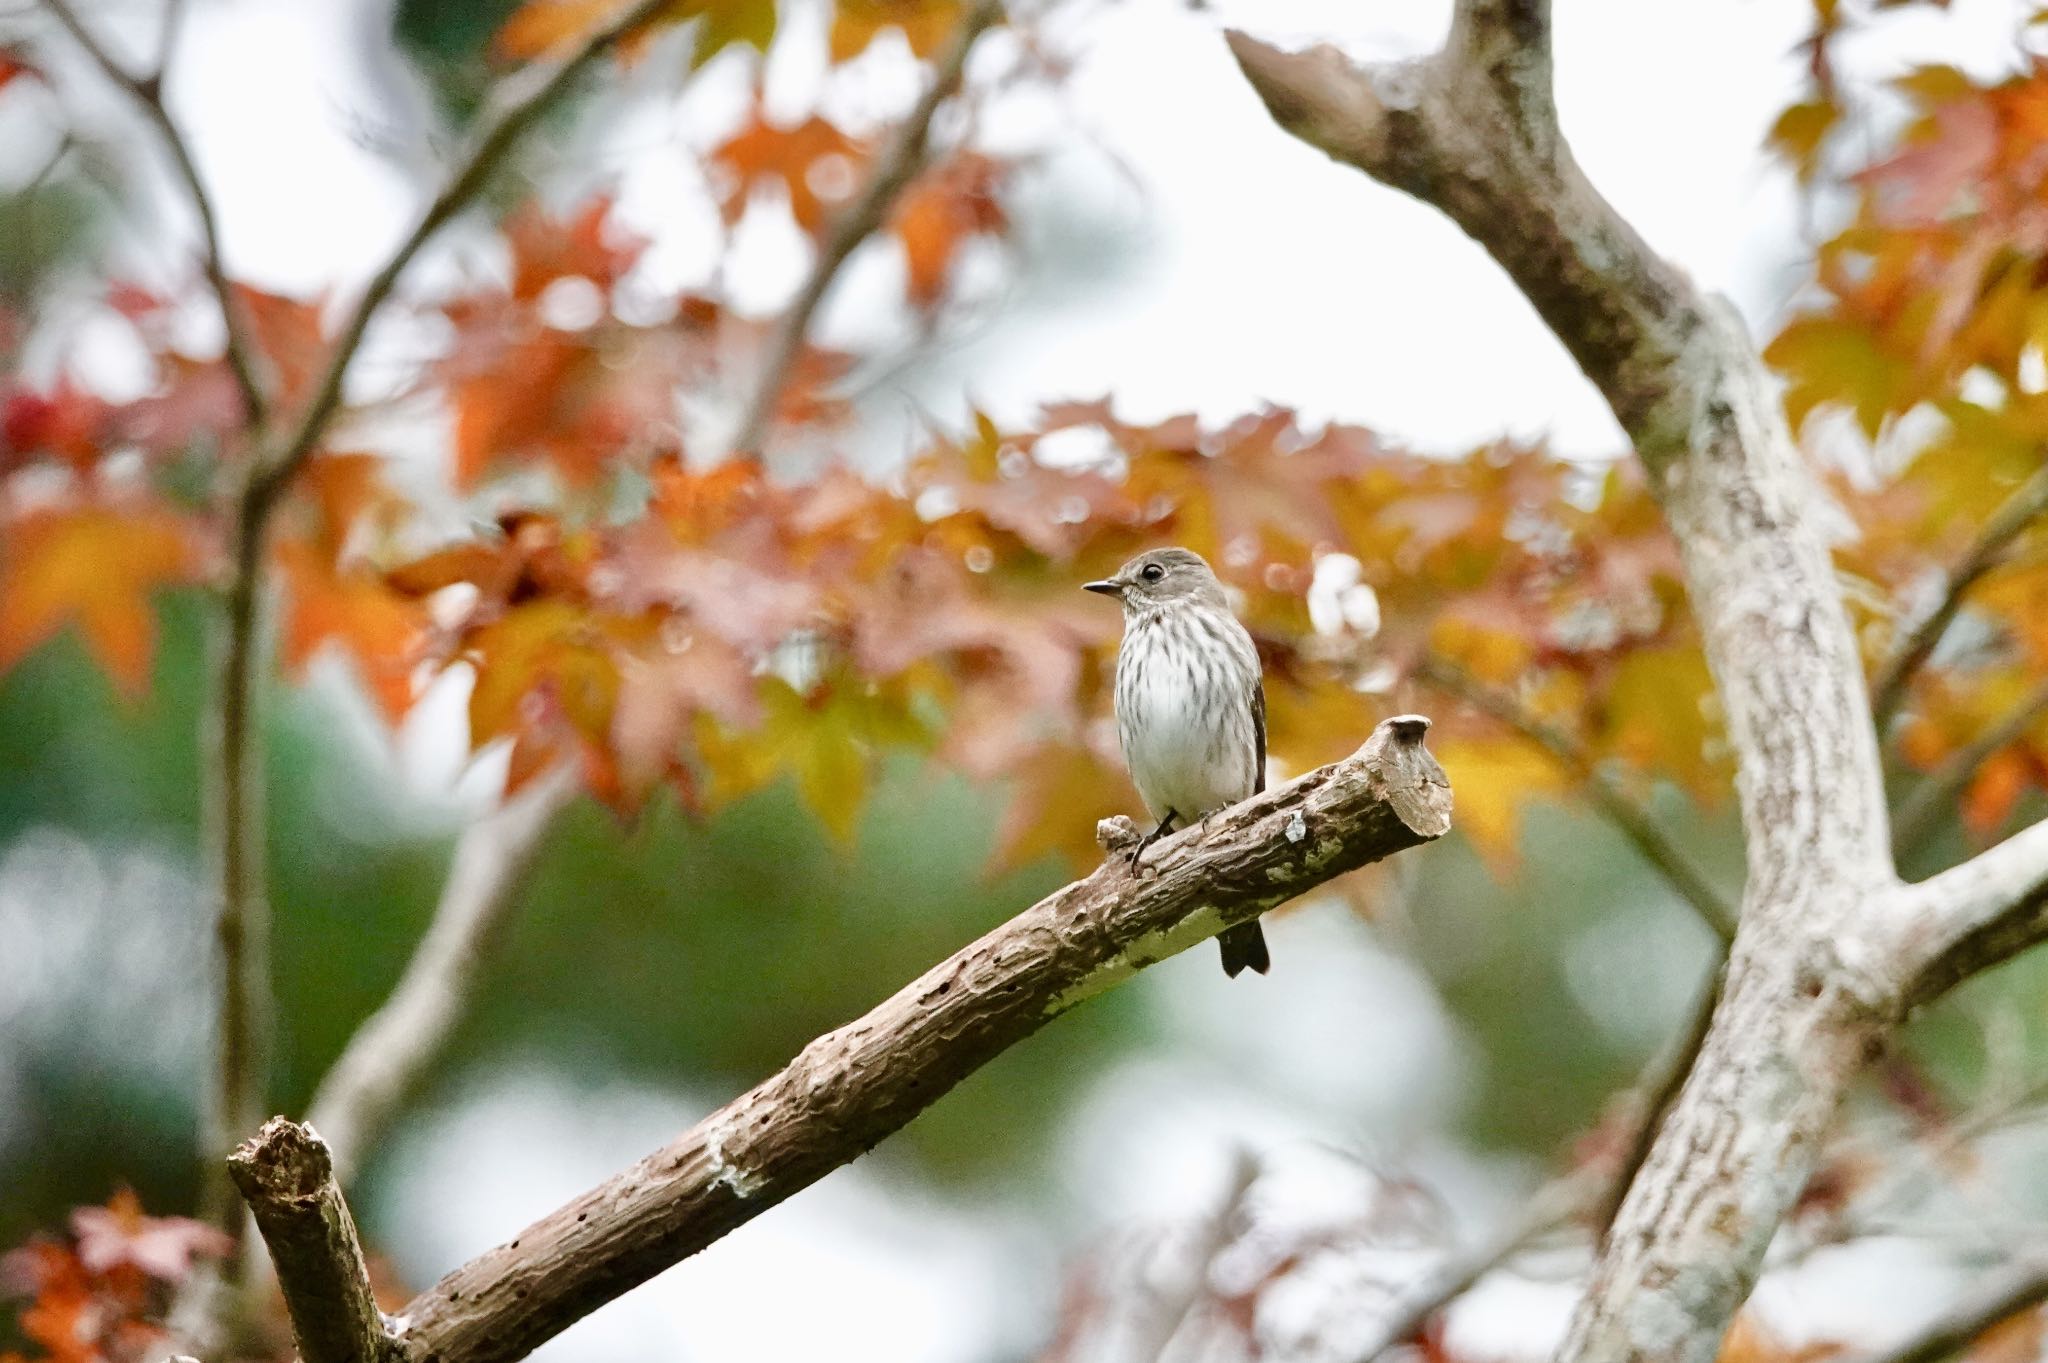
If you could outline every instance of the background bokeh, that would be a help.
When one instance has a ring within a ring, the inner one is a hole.
[[[1206,950],[1150,970],[1003,1056],[871,1155],[546,1346],[548,1360],[868,1359],[944,1363],[1029,1359],[1048,1348],[1072,1277],[1143,1259],[1143,1234],[1211,1216],[1252,1160],[1270,1223],[1400,1208],[1385,1273],[1294,1305],[1302,1357],[1341,1355],[1343,1311],[1503,1221],[1689,1011],[1712,939],[1605,824],[1556,801],[1527,815],[1511,870],[1453,838],[1277,917],[1271,979],[1225,982]],[[1217,33],[1226,22],[1382,57],[1432,44],[1449,5],[1119,0],[1065,19],[1070,76],[996,125],[1029,148],[997,307],[861,392],[857,458],[874,471],[902,458],[926,426],[1114,391],[1127,418],[1230,417],[1269,401],[1448,451],[1512,432],[1595,458],[1623,443],[1595,393],[1481,252],[1426,210],[1325,163],[1276,131],[1232,69]],[[629,819],[584,803],[552,831],[452,1054],[367,1170],[356,1211],[394,1276],[417,1287],[652,1147],[1068,876],[1056,862],[989,871],[1004,792],[904,759],[890,763],[849,850],[829,840],[785,783],[699,820],[663,796]],[[0,676],[0,1246],[131,1185],[151,1210],[189,1207],[208,1014],[197,845],[204,602],[195,590],[166,596],[149,694],[123,698],[68,636]],[[475,106],[486,47],[512,0],[194,0],[172,102],[216,191],[234,272],[285,293],[361,277],[406,226],[436,143]],[[383,998],[432,911],[455,834],[501,774],[468,758],[459,693],[435,694],[391,734],[332,660],[277,696],[265,722],[282,1106],[297,1111],[359,1020]],[[1739,303],[1762,336],[1785,317],[1815,240],[1809,205],[1760,147],[1804,75],[1795,48],[1810,13],[1793,0],[1577,0],[1559,5],[1558,88],[1579,159],[1656,246]],[[53,79],[103,143],[39,180],[57,121],[47,100],[0,96],[0,290],[57,317],[109,257],[140,276],[175,272],[182,208],[118,97],[80,64]],[[729,119],[748,77],[713,66],[678,99],[644,68],[589,96],[613,107],[553,129],[521,173],[562,199],[603,178],[671,284],[710,269],[704,203],[674,151],[698,121]],[[1953,1284],[1924,1254],[1882,1242],[1768,1289],[1809,1330],[1884,1332],[1921,1315]],[[1939,59],[1989,73],[2011,63],[2017,5],[1959,0],[1944,15],[1910,15],[1843,54],[1864,77]],[[1520,1353],[1559,1327],[1580,1260],[1566,1252],[1486,1291],[1462,1318],[1476,1357]],[[1969,1071],[1980,1018],[2027,996],[2039,969],[2024,964],[1974,988],[1913,1034],[1914,1049]],[[1653,809],[1725,888],[1740,884],[1733,812],[1660,792]],[[732,257],[731,295],[772,310],[802,256],[769,230]],[[853,272],[824,315],[827,337],[864,335],[886,283]],[[112,391],[133,380],[121,345],[82,320],[68,353]],[[858,100],[898,108],[916,69],[884,41]],[[819,63],[789,40],[768,65],[768,95],[800,103]],[[143,0],[111,0],[92,15],[112,33],[149,31]]]

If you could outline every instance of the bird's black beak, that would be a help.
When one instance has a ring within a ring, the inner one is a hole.
[[[1123,590],[1120,584],[1112,580],[1100,580],[1083,584],[1083,589],[1092,592],[1114,596],[1120,596]]]

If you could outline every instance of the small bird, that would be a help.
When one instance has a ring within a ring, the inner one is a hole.
[[[1265,789],[1266,726],[1261,666],[1252,638],[1230,611],[1222,585],[1202,557],[1182,547],[1156,549],[1131,559],[1110,579],[1083,584],[1087,590],[1117,597],[1122,602],[1125,626],[1116,672],[1115,703],[1120,744],[1132,777],[1157,826],[1131,852],[1133,865],[1153,840]],[[1226,973],[1233,978],[1246,968],[1265,974],[1271,962],[1260,924],[1255,920],[1225,930],[1217,937]]]

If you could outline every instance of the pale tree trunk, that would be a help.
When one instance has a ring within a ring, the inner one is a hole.
[[[1965,866],[1917,887],[1900,884],[1892,865],[1878,749],[1859,659],[1814,516],[1817,497],[1755,349],[1734,312],[1656,255],[1584,178],[1560,132],[1551,91],[1550,16],[1547,0],[1461,0],[1445,48],[1422,59],[1363,69],[1330,48],[1289,54],[1237,33],[1230,42],[1244,72],[1281,126],[1335,158],[1441,209],[1498,260],[1606,397],[1642,459],[1676,540],[1736,759],[1749,871],[1724,991],[1704,1047],[1625,1199],[1560,1357],[1571,1360],[1709,1360],[1759,1272],[1768,1242],[1810,1175],[1846,1089],[1912,1004],[2040,937],[2048,829],[2036,827]]]

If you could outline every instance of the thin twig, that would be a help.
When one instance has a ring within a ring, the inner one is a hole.
[[[1902,703],[1912,677],[1936,647],[1959,610],[1967,591],[1997,564],[2012,541],[2048,508],[2048,464],[2042,466],[1994,512],[1951,573],[1943,599],[1934,611],[1913,629],[1881,671],[1872,691],[1872,717],[1881,731]]]
[[[1356,1356],[1363,1363],[1372,1363],[1389,1350],[1418,1337],[1431,1319],[1483,1279],[1541,1238],[1569,1224],[1591,1206],[1604,1181],[1599,1168],[1585,1164],[1551,1180],[1537,1189],[1515,1221],[1491,1241],[1451,1264],[1404,1306],[1400,1314],[1378,1330]]]
[[[246,494],[249,503],[261,513],[277,498],[321,439],[340,404],[345,376],[372,320],[424,245],[471,201],[523,135],[589,66],[616,44],[673,4],[673,0],[640,0],[586,37],[567,59],[532,76],[532,87],[506,104],[424,212],[415,227],[369,283],[341,327],[327,363],[315,383],[297,427],[275,456],[254,472]]]
[[[227,1161],[234,1183],[246,1200],[272,1256],[303,1363],[394,1363],[400,1355],[375,1301],[355,1223],[334,1174],[329,1150],[312,1128],[279,1117],[266,1122],[259,1133],[236,1148]]]
[[[473,996],[482,966],[501,935],[517,888],[560,811],[568,805],[577,788],[571,774],[562,769],[543,776],[497,810],[470,824],[458,841],[435,915],[391,995],[356,1031],[319,1084],[308,1109],[308,1123],[322,1132],[332,1152],[336,1179],[347,1186],[418,1083],[440,1055]]]
[[[2009,1269],[1912,1338],[1890,1351],[1871,1356],[1866,1363],[1941,1363],[1959,1353],[2002,1322],[2048,1299],[2048,1263],[2037,1258]]]
[[[202,1214],[233,1238],[237,1251],[227,1263],[233,1273],[247,1223],[225,1178],[224,1156],[264,1118],[273,1012],[269,960],[270,926],[263,859],[265,829],[261,745],[261,577],[266,517],[251,513],[245,499],[234,522],[234,568],[225,593],[225,616],[215,643],[215,706],[209,710],[203,747],[209,784],[203,814],[215,893],[215,934],[221,969],[216,1065],[204,1141]]]
[[[1260,1173],[1259,1161],[1247,1150],[1238,1150],[1224,1196],[1212,1215],[1199,1224],[1189,1247],[1187,1273],[1176,1282],[1162,1285],[1152,1304],[1156,1309],[1134,1327],[1135,1335],[1127,1347],[1127,1357],[1152,1363],[1167,1363],[1175,1340],[1195,1320],[1212,1295],[1211,1278],[1217,1259],[1229,1246],[1243,1219],[1245,1201]]]
[[[1973,742],[1956,752],[1914,789],[1912,794],[1903,802],[1893,820],[1894,854],[1901,860],[1918,850],[1955,808],[1962,792],[1988,757],[2021,738],[2048,710],[2048,681],[2035,688],[2004,717],[1985,730]]]
[[[740,422],[731,449],[744,456],[757,456],[805,341],[814,316],[848,257],[881,226],[892,204],[923,165],[930,125],[938,107],[958,84],[969,52],[980,35],[1003,17],[1002,0],[979,0],[963,18],[937,63],[932,81],[879,157],[862,193],[834,218],[808,277],[771,336],[760,382]]]
[[[162,97],[165,71],[161,66],[147,76],[137,76],[125,68],[79,19],[68,0],[41,1],[110,81],[130,96],[163,140],[199,220],[202,239],[202,267],[223,319],[226,359],[242,401],[252,434],[260,435],[268,420],[269,407],[255,352],[251,349],[231,284],[224,269],[217,216],[188,145],[170,115]],[[165,57],[175,39],[181,6],[174,1],[166,15],[162,41]]]
[[[260,645],[265,548],[270,515],[295,474],[320,441],[340,404],[344,376],[374,317],[424,244],[474,197],[527,128],[607,49],[664,8],[669,0],[641,0],[589,35],[568,59],[531,77],[531,87],[504,107],[423,214],[417,225],[366,287],[344,324],[293,432],[275,456],[253,461],[237,501],[210,766],[217,776],[212,818],[221,890],[218,929],[225,969],[221,1078],[212,1150],[217,1152],[261,1118],[268,1024],[267,919],[260,864],[262,795],[256,742],[263,651]],[[243,1224],[228,1198],[212,1198],[223,1229],[239,1239]]]
[[[1510,698],[1486,686],[1454,666],[1431,660],[1417,667],[1417,678],[1474,707],[1542,748],[1581,782],[1592,805],[1697,914],[1724,944],[1733,939],[1737,912],[1646,812],[1573,738],[1535,718]]]
[[[1704,1041],[1718,995],[1719,963],[1715,965],[1715,979],[1703,991],[1686,1028],[1648,1063],[1619,1102],[1637,1114],[1628,1147],[1620,1163],[1610,1168],[1598,1160],[1588,1161],[1550,1180],[1533,1194],[1519,1217],[1493,1240],[1447,1267],[1374,1335],[1357,1356],[1362,1363],[1372,1363],[1389,1350],[1418,1336],[1433,1317],[1543,1236],[1582,1218],[1599,1228],[1603,1239],[1629,1186],[1652,1146],[1659,1121],[1688,1075]]]
[[[1604,1244],[1622,1202],[1650,1152],[1663,1117],[1693,1068],[1710,1028],[1714,1010],[1719,1005],[1726,951],[1718,954],[1710,976],[1701,989],[1685,1029],[1672,1039],[1644,1072],[1631,1096],[1641,1099],[1640,1115],[1629,1146],[1588,1218],[1598,1229],[1598,1240]]]

